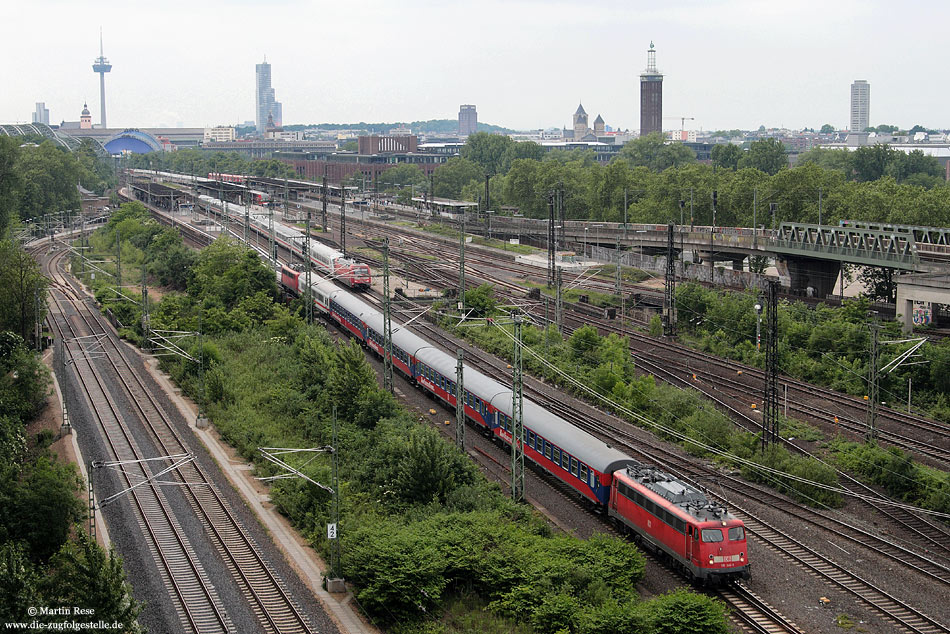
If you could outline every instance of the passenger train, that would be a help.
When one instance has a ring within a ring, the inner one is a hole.
[[[663,554],[694,579],[712,583],[751,577],[744,524],[694,486],[636,460],[582,430],[530,400],[524,399],[522,444],[526,458],[571,488],[600,514],[605,512],[623,532],[630,534],[646,548]],[[393,366],[413,383],[454,409],[456,402],[456,358],[440,350],[405,327],[392,322],[392,356]],[[379,356],[384,356],[383,315],[378,310],[329,281],[319,280],[310,285],[316,309]],[[466,417],[487,435],[504,444],[512,443],[512,392],[510,387],[465,365],[463,405]],[[306,292],[301,271],[283,265],[277,273],[278,285],[296,297]]]
[[[311,261],[316,271],[338,280],[355,290],[363,290],[369,288],[372,281],[369,266],[347,257],[339,250],[312,239],[305,245],[306,239],[303,233],[280,222],[274,221],[275,242],[292,253],[302,261],[304,260],[304,246],[308,249]],[[249,214],[249,227],[264,239],[269,239],[269,217],[258,214]],[[223,201],[204,195],[198,197],[199,204],[216,213],[223,213]],[[243,213],[231,217],[238,225],[244,221]],[[241,206],[232,206],[228,210],[236,208],[240,211]]]

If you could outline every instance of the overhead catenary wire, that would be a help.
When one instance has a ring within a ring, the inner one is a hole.
[[[950,514],[929,510],[877,496],[864,495],[841,487],[836,487],[788,473],[755,462],[702,442],[677,430],[661,424],[617,402],[582,383],[542,357],[522,343],[521,345],[526,348],[526,352],[577,389],[602,401],[618,412],[622,413],[635,421],[658,430],[678,440],[692,444],[710,453],[774,476],[804,484],[841,495],[888,505],[906,510],[925,513],[937,517],[950,519]],[[514,335],[499,325],[495,324],[508,337],[514,340]]]

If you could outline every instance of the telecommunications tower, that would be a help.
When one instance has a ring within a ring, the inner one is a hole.
[[[106,128],[106,111],[105,88],[105,74],[111,71],[112,66],[104,56],[102,40],[102,32],[100,28],[100,56],[94,61],[93,70],[100,75],[100,111],[101,115],[100,124],[100,128]]]

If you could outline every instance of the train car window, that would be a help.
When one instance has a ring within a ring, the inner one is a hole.
[[[684,527],[686,526],[685,521],[679,518],[675,518],[675,527],[677,531],[681,533],[685,533],[686,528]]]
[[[735,526],[728,529],[728,536],[730,541],[741,541],[745,539],[744,528],[740,526]]]
[[[586,482],[587,482],[588,478],[588,469],[586,465],[580,463],[579,472],[579,478]]]
[[[535,437],[534,433],[529,431],[528,434],[527,444],[528,446],[533,448],[535,441]]]
[[[553,448],[553,457],[552,459],[555,464],[559,464],[560,462],[560,451],[557,447]]]
[[[521,432],[522,430],[522,443],[526,443],[527,441],[527,430],[522,424]]]
[[[574,476],[578,476],[578,461],[573,456],[571,459],[571,466],[570,470],[571,472]]]
[[[570,460],[570,456],[566,453],[562,451],[561,464],[562,468],[567,471],[569,470]]]
[[[723,542],[723,535],[721,529],[702,529],[702,541],[707,543],[718,542]]]
[[[549,443],[545,442],[543,442],[544,448],[543,452],[546,458],[551,459],[552,457],[552,447]]]

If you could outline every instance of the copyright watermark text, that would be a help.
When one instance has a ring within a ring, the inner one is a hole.
[[[95,609],[76,606],[29,606],[26,612],[33,620],[18,622],[4,622],[3,629],[9,631],[67,631],[110,630],[120,631],[125,629],[125,624],[117,621],[107,621],[95,618]]]

